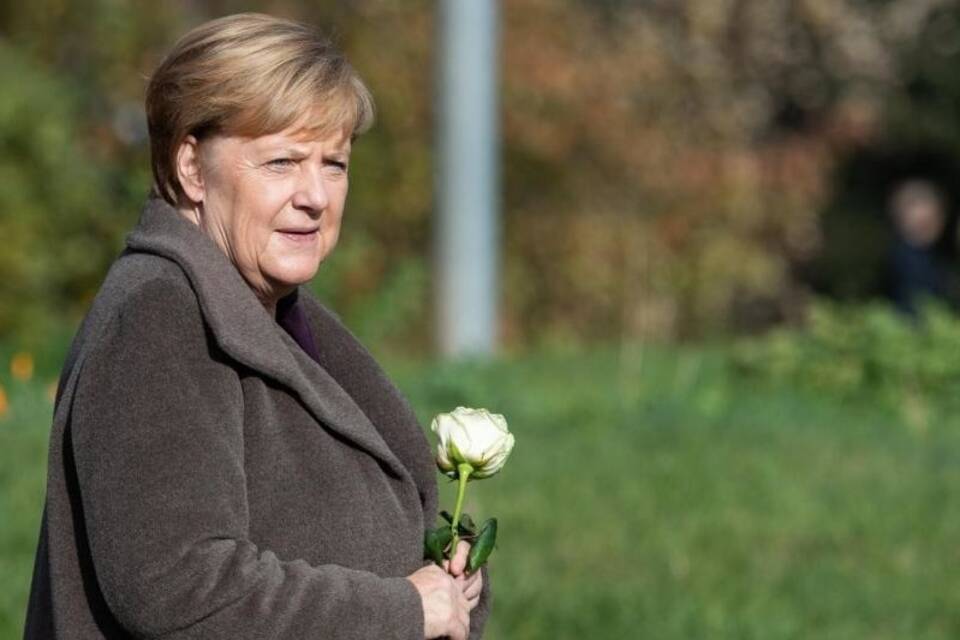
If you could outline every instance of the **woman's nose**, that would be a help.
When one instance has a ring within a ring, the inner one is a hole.
[[[292,200],[292,204],[297,208],[306,210],[313,215],[319,216],[328,205],[329,200],[322,172],[318,170],[307,169],[302,172],[302,179]]]

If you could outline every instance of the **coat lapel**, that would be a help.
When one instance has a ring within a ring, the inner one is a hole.
[[[269,314],[229,260],[215,244],[160,197],[151,196],[143,210],[139,223],[126,239],[128,251],[154,254],[174,261],[182,268],[197,295],[202,312],[219,347],[237,361],[292,390],[308,410],[322,424],[380,461],[399,478],[409,478],[409,474],[386,444],[372,423],[328,372],[309,357]]]

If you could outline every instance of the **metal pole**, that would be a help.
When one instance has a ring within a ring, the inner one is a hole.
[[[437,275],[436,301],[440,351],[446,356],[491,355],[496,349],[499,225],[498,8],[498,0],[440,0],[438,17],[439,39],[437,50],[438,86],[437,104],[438,118],[435,173],[438,222],[435,235]]]

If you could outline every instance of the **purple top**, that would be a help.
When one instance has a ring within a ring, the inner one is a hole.
[[[302,307],[298,302],[298,293],[296,289],[294,292],[277,301],[276,321],[300,346],[311,358],[320,364],[320,357],[313,334],[311,330],[305,313]]]

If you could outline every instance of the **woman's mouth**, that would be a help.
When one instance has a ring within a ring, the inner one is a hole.
[[[283,229],[276,231],[279,233],[290,242],[306,244],[311,243],[316,241],[319,231],[318,229]]]

